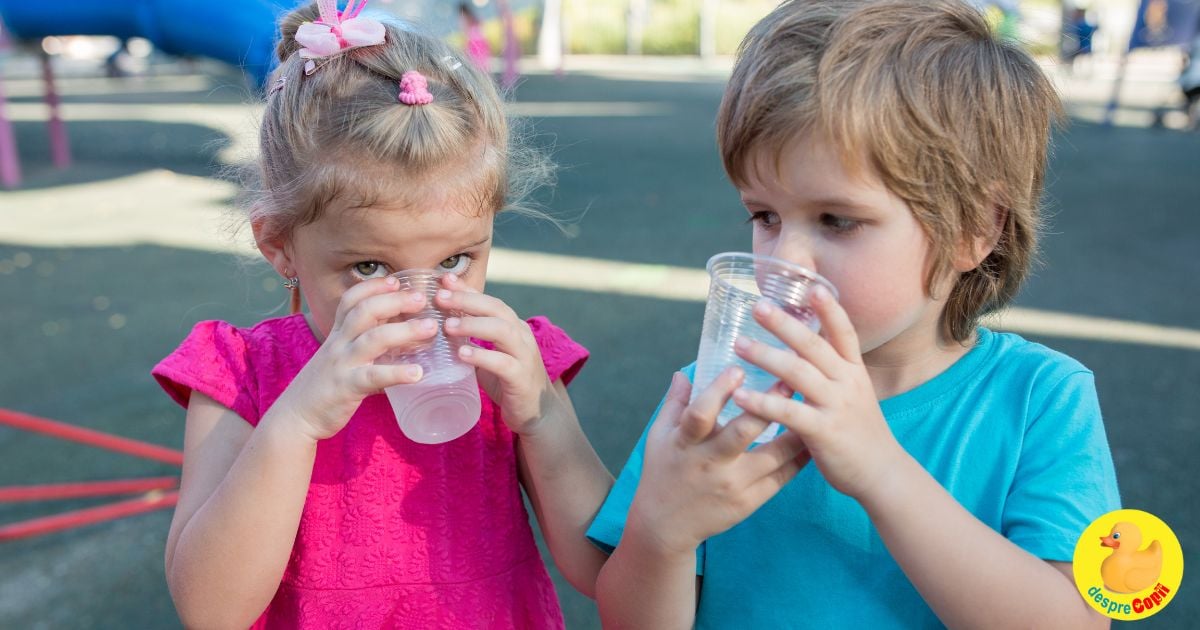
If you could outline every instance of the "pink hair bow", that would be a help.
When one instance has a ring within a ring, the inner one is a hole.
[[[295,36],[297,42],[303,46],[299,52],[301,57],[308,60],[305,65],[306,74],[311,74],[316,68],[313,60],[331,56],[354,48],[382,44],[385,40],[385,29],[382,23],[369,17],[359,17],[368,0],[350,0],[345,11],[337,11],[337,0],[317,0],[320,17],[316,22],[306,22],[299,27]]]

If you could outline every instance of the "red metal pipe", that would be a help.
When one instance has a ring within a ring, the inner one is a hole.
[[[178,490],[165,493],[153,492],[141,497],[95,507],[44,517],[19,522],[0,527],[0,542],[4,542],[63,530],[174,506],[178,500]]]
[[[130,494],[178,488],[179,477],[157,477],[150,478],[67,483],[0,487],[0,502],[34,501]]]
[[[60,439],[82,443],[91,446],[170,464],[182,467],[183,453],[177,450],[77,426],[0,408],[0,425],[6,425],[22,430],[49,435]]]

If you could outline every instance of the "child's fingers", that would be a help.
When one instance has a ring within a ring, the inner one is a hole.
[[[750,414],[741,414],[719,429],[715,438],[711,441],[713,453],[718,457],[725,459],[732,459],[746,452],[752,442],[769,426],[771,422]]]
[[[424,318],[410,321],[381,324],[369,329],[351,342],[349,356],[352,361],[359,364],[372,362],[388,352],[398,349],[402,350],[407,346],[429,339],[435,335],[437,330],[437,323],[434,319]]]
[[[755,318],[763,327],[781,340],[798,355],[814,366],[824,374],[833,377],[842,361],[837,351],[828,342],[815,332],[803,321],[789,314],[769,300],[762,299],[758,302],[753,313]]]
[[[862,360],[858,337],[856,332],[845,311],[826,287],[817,285],[814,290],[812,296],[812,304],[822,323],[822,334],[839,354],[848,362],[860,364]]]
[[[493,374],[505,382],[515,383],[521,373],[521,366],[519,361],[509,354],[502,352],[469,345],[462,345],[458,351],[458,356],[465,363]]]
[[[734,352],[740,357],[777,377],[792,390],[800,392],[805,399],[815,404],[822,404],[822,396],[826,394],[828,381],[827,376],[811,363],[792,352],[775,348],[763,343],[743,337],[738,339]],[[815,335],[811,335],[819,340],[828,348],[827,344]],[[831,347],[828,352],[833,353]]]
[[[418,365],[412,364],[384,364],[382,365],[367,365],[354,370],[351,375],[351,382],[358,391],[365,392],[378,392],[389,386],[403,384],[417,383],[423,376],[422,368]]]
[[[794,432],[785,432],[768,443],[760,446],[748,452],[743,455],[747,473],[751,478],[757,480],[775,473],[782,466],[793,460],[800,458],[807,462],[808,453],[802,438]]]
[[[366,280],[356,284],[342,294],[335,315],[333,325],[335,329],[341,325],[348,313],[362,301],[370,296],[397,291],[399,283],[393,277]]]
[[[334,328],[350,339],[356,338],[372,328],[400,316],[418,312],[425,306],[425,298],[423,294],[410,291],[394,291],[371,295],[362,299],[344,315],[340,328],[335,324]]]
[[[809,442],[816,429],[816,412],[813,407],[773,393],[762,393],[740,388],[733,395],[734,402],[748,413],[778,422],[797,434],[802,441]]]
[[[685,375],[678,371],[673,374],[670,386],[651,429],[652,434],[668,429],[676,427],[681,419],[683,410],[687,407],[691,389],[691,385]]]
[[[443,286],[451,287],[438,290],[435,297],[435,304],[444,310],[459,311],[467,315],[499,318],[520,321],[515,311],[499,298],[481,293],[469,287],[459,280],[451,280],[449,275],[443,278]]]
[[[531,349],[536,350],[537,346],[528,325],[524,321],[503,319],[495,317],[450,317],[445,320],[445,331],[450,336],[473,338],[493,343],[497,350],[515,356],[527,356]]]
[[[792,480],[811,459],[806,453],[802,453],[787,461],[766,475],[751,484],[743,490],[743,494],[753,505],[760,505],[764,504],[777,494],[786,484]]]
[[[722,372],[707,389],[701,392],[683,412],[679,426],[679,433],[684,443],[697,443],[707,438],[713,430],[717,418],[734,390],[740,386],[744,379],[744,373],[740,368],[732,367]]]

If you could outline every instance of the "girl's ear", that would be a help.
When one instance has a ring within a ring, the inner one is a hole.
[[[953,262],[955,271],[965,273],[975,269],[994,251],[1004,231],[1008,218],[1008,210],[1002,206],[993,204],[992,208],[994,217],[992,225],[988,232],[971,238],[966,238],[960,243]]]
[[[282,277],[287,278],[294,275],[295,267],[292,263],[286,242],[278,236],[269,236],[272,230],[267,229],[267,221],[263,219],[251,220],[251,226],[257,247],[264,257]]]

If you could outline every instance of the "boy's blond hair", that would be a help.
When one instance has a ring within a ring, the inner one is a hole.
[[[790,0],[765,17],[745,37],[720,109],[716,131],[725,169],[737,186],[755,176],[755,153],[765,149],[776,161],[788,143],[817,135],[831,142],[848,166],[865,164],[874,169],[887,188],[907,203],[932,245],[925,287],[932,295],[935,281],[952,271],[952,262],[962,243],[999,236],[994,249],[977,267],[956,279],[940,321],[943,337],[960,342],[970,338],[981,316],[1004,305],[1016,294],[1035,257],[1040,218],[1039,206],[1052,124],[1062,115],[1057,94],[1036,63],[1014,44],[997,39],[977,10],[957,0]]]

